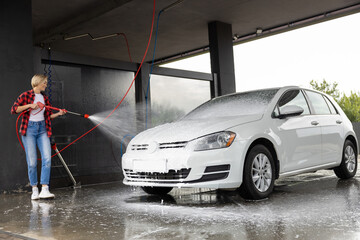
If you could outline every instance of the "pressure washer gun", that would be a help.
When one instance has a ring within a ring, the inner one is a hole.
[[[87,114],[82,114],[69,111],[65,109],[60,109],[55,107],[47,106],[44,104],[40,102],[35,103],[37,104],[41,111],[42,110],[45,108],[51,109],[56,111],[60,111],[60,110],[66,113],[72,114],[75,115],[86,118],[89,118],[89,115]]]

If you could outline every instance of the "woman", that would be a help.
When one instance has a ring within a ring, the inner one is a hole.
[[[22,137],[22,141],[25,149],[28,168],[28,174],[32,191],[31,200],[37,200],[41,198],[55,198],[54,194],[49,192],[49,187],[51,164],[51,151],[50,138],[52,134],[51,125],[51,119],[52,119],[65,114],[65,112],[61,110],[57,113],[53,114],[51,110],[45,107],[41,108],[38,106],[51,106],[47,96],[43,94],[47,86],[47,77],[44,75],[37,74],[32,77],[31,84],[33,89],[25,92],[20,95],[11,108],[11,114],[17,114],[26,111],[23,115],[20,130]],[[36,145],[39,149],[41,154],[42,163],[40,183],[42,187],[39,195],[37,176],[37,152]],[[41,104],[37,104],[39,101]]]

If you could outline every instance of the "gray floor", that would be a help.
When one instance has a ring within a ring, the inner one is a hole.
[[[261,201],[245,201],[235,192],[219,192],[208,189],[175,189],[166,197],[149,196],[138,189],[133,189],[118,183],[100,185],[86,186],[75,190],[71,188],[52,190],[56,196],[55,200],[30,201],[30,193],[0,194],[0,239],[212,239],[216,240],[241,239],[360,239],[360,174],[353,179],[345,181],[337,178],[332,171],[319,171],[315,173],[286,178],[276,182],[275,190],[269,199]]]

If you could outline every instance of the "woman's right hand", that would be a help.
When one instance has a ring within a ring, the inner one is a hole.
[[[34,110],[39,108],[39,106],[35,103],[31,104],[29,104],[29,108],[33,109]]]
[[[40,107],[35,103],[31,104],[29,104],[21,106],[18,106],[15,111],[17,113],[18,113],[29,110],[30,109],[37,109]]]

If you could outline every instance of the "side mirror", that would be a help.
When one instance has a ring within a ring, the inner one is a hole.
[[[278,118],[282,119],[285,118],[295,116],[301,115],[304,111],[304,109],[299,106],[295,105],[288,105],[281,109],[280,114],[279,113]]]

